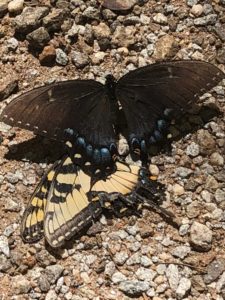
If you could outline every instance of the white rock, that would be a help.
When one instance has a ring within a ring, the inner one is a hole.
[[[173,187],[173,193],[178,196],[183,195],[184,194],[184,190],[183,186],[182,186],[178,184],[174,184]]]
[[[200,17],[198,16],[202,15],[203,11],[203,6],[200,4],[197,4],[193,5],[190,12],[192,12],[190,13],[197,17]]]
[[[9,2],[8,5],[8,11],[11,13],[15,14],[19,14],[23,9],[24,4],[24,0],[13,0]]]
[[[0,253],[2,253],[6,256],[9,257],[10,255],[10,251],[8,243],[8,241],[7,237],[2,235],[1,237],[0,235]]]
[[[154,21],[159,24],[164,25],[168,24],[168,20],[166,16],[165,15],[161,13],[157,13],[153,18]]]
[[[183,299],[187,292],[190,290],[191,286],[191,281],[187,278],[181,278],[181,281],[180,279],[179,285],[176,291],[176,296],[177,294],[178,299]]]

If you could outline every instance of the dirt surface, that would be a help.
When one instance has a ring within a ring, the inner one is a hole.
[[[151,158],[151,168],[159,177],[159,181],[166,185],[167,198],[163,205],[177,216],[181,223],[179,228],[173,227],[155,212],[144,210],[142,217],[131,216],[120,218],[102,216],[89,230],[67,244],[65,248],[53,251],[43,240],[31,245],[23,243],[20,237],[20,224],[22,214],[34,189],[44,172],[62,153],[62,145],[42,138],[35,138],[30,132],[0,124],[2,140],[0,147],[0,300],[45,299],[49,300],[60,299],[84,300],[89,299],[151,299],[155,300],[174,299],[202,300],[209,299],[221,300],[225,298],[225,170],[224,166],[225,126],[224,116],[225,108],[224,81],[201,98],[201,107],[208,106],[206,110],[198,110],[181,118],[173,128],[174,137],[170,151],[159,152]],[[190,0],[184,1],[133,1],[130,10],[114,11],[102,7],[100,1],[65,0],[51,1],[14,1],[0,0],[0,100],[8,99],[0,103],[2,109],[17,94],[43,84],[66,79],[89,78],[103,82],[106,74],[111,72],[117,78],[129,71],[147,64],[167,59],[198,59],[211,62],[225,72],[225,0],[207,1]]]

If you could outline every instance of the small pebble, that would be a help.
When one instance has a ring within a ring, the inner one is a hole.
[[[69,60],[66,54],[62,49],[58,48],[54,51],[56,51],[56,62],[60,65],[64,66],[67,65],[67,64]]]
[[[211,249],[212,243],[212,232],[206,225],[196,222],[194,222],[191,227],[190,230],[190,242],[194,249],[204,252],[204,251],[208,251]]]
[[[8,7],[8,11],[12,14],[18,14],[22,12],[24,4],[24,0],[13,0],[9,2]]]
[[[192,14],[196,17],[198,17],[202,15],[203,11],[204,10],[202,5],[200,4],[195,4],[197,5],[193,5],[190,11],[191,13]]]

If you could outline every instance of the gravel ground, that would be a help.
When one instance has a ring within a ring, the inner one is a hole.
[[[181,225],[177,230],[155,212],[144,210],[143,217],[130,216],[119,219],[102,216],[88,231],[72,241],[63,249],[53,251],[42,241],[32,245],[23,244],[19,234],[21,216],[34,188],[46,169],[60,154],[60,146],[40,138],[34,138],[31,133],[1,124],[2,140],[0,147],[0,219],[0,300],[44,299],[48,300],[65,299],[69,300],[104,299],[152,299],[221,300],[225,298],[225,213],[225,172],[224,165],[225,125],[224,116],[225,108],[224,91],[225,81],[202,97],[201,105],[208,105],[208,109],[198,110],[186,115],[172,129],[175,138],[170,151],[158,152],[151,159],[151,169],[167,187],[167,198],[163,205],[180,219]],[[211,62],[225,71],[225,0],[204,1],[192,0],[152,1],[121,1],[131,8],[118,12],[100,6],[100,1],[62,0],[25,1],[21,0],[0,0],[0,100],[12,98],[12,93],[25,91],[41,84],[57,80],[77,78],[89,78],[101,81],[111,70],[117,79],[126,72],[153,62],[165,59],[198,59]],[[215,113],[215,108],[219,109],[220,113]],[[3,100],[1,107],[6,106]]]

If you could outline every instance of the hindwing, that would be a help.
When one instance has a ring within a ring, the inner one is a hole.
[[[69,157],[66,157],[61,163],[59,170],[55,175],[48,195],[44,221],[44,231],[47,242],[53,247],[58,247],[68,240],[74,235],[79,233],[92,222],[92,220],[100,215],[101,211],[100,203],[97,201],[90,202],[90,201],[87,195],[90,190],[91,178],[81,170],[79,166],[75,165]]]
[[[21,229],[21,235],[24,241],[30,243],[39,240],[43,236],[44,220],[45,211],[47,198],[48,194],[52,181],[54,177],[55,171],[59,162],[57,161],[50,169],[45,176],[44,176],[32,195],[27,207],[24,212],[22,220]]]

